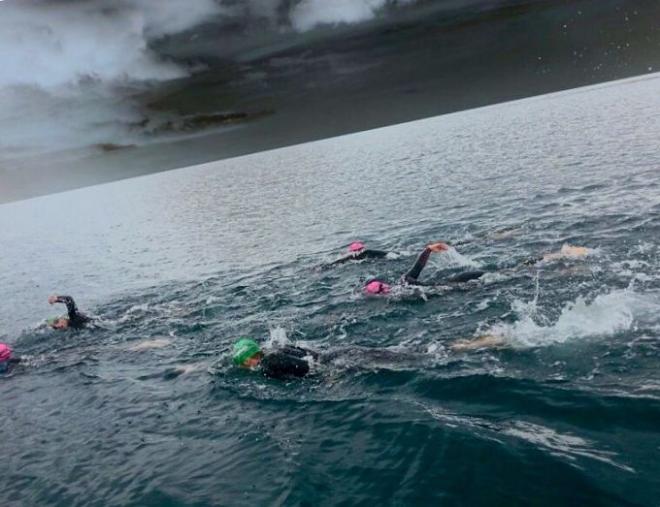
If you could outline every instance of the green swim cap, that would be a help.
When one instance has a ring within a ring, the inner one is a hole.
[[[54,317],[47,319],[47,325],[52,326],[61,318],[59,317]]]
[[[233,362],[237,365],[242,365],[245,361],[249,359],[261,351],[260,347],[253,339],[242,338],[234,344],[233,351]]]

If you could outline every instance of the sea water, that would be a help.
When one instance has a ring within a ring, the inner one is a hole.
[[[650,76],[479,109],[0,206],[1,335],[26,361],[0,380],[1,505],[196,505],[656,505],[660,496],[660,245],[660,78]],[[268,344],[297,343],[322,351],[348,351],[303,380],[275,381],[231,367],[230,344],[244,335]],[[461,270],[484,269],[485,278],[459,287],[396,292],[387,298],[365,298],[359,288],[366,279],[377,276],[395,282],[428,242],[445,240],[457,248],[433,256],[421,279],[438,281]],[[50,293],[72,294],[82,309],[98,318],[95,328],[61,333],[46,329],[44,319],[64,311],[46,304]],[[323,268],[355,240],[392,252],[389,258]],[[500,336],[504,347],[455,353],[452,342],[484,334]],[[525,260],[559,250],[566,244],[589,247],[589,255],[519,267]]]

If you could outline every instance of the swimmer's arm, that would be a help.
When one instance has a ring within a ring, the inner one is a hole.
[[[427,246],[420,254],[412,268],[404,275],[404,279],[407,283],[418,284],[418,279],[422,271],[426,265],[432,252],[440,252],[448,250],[449,246],[444,243],[438,242]]]
[[[70,296],[62,295],[64,296],[56,296],[53,301],[58,303],[62,303],[66,305],[69,321],[74,325],[80,325],[85,323],[89,321],[90,319],[79,311],[73,298]],[[49,303],[51,300],[49,297]]]
[[[75,319],[78,315],[78,311],[75,302],[71,296],[61,295],[55,296],[50,296],[48,300],[50,304],[58,303],[62,303],[66,305],[67,310],[69,319]]]
[[[69,296],[61,296],[59,299],[60,302],[65,304],[68,314],[70,318],[77,316],[78,310],[75,302],[73,298]]]
[[[319,358],[318,357],[318,353],[314,351],[296,346],[288,345],[281,348],[280,351],[291,356],[299,358],[303,358],[307,356],[311,356],[315,359]]]
[[[412,267],[404,276],[405,281],[409,283],[416,283],[422,271],[426,265],[431,254],[431,250],[427,246],[421,253]]]

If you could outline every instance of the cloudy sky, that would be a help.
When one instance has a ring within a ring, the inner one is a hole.
[[[659,36],[654,22],[660,15],[660,2],[625,0],[286,0],[0,0],[0,178],[4,184],[0,192],[29,195],[37,182],[44,182],[40,192],[121,177],[132,175],[130,167],[153,171],[364,129],[470,107],[658,70]],[[93,170],[95,175],[87,179],[65,173],[75,166],[77,176]],[[190,141],[201,135],[216,135],[211,142]],[[167,143],[168,157],[153,157]]]

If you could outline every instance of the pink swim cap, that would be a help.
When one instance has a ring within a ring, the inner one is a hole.
[[[386,283],[374,280],[365,285],[364,290],[369,294],[388,294],[390,291],[390,286]]]
[[[357,252],[364,249],[365,247],[364,243],[360,242],[361,241],[357,241],[352,243],[351,243],[348,248],[349,253],[350,252]]]
[[[0,343],[0,362],[3,362],[8,360],[11,358],[12,352],[11,348],[7,345],[3,343]]]

